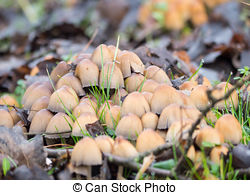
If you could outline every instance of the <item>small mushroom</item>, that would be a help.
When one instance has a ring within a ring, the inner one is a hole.
[[[222,146],[217,146],[212,149],[210,153],[210,157],[211,161],[217,164],[220,164],[221,154],[226,155],[227,155],[228,151],[228,148],[226,146],[220,145]]]
[[[41,109],[41,110],[35,113],[33,119],[32,119],[29,131],[29,133],[34,134],[40,134],[45,132],[48,125],[50,121],[53,116],[53,114],[49,111],[46,109]]]
[[[147,128],[155,130],[157,126],[158,122],[158,117],[155,113],[149,112],[145,113],[141,118],[142,124],[144,129],[148,129]]]
[[[108,85],[110,89],[116,89],[122,87],[124,87],[124,83],[123,76],[121,71],[115,64],[111,63],[106,63],[103,68],[100,72],[100,75],[99,86],[103,86],[104,88],[108,88]]]
[[[227,100],[222,100],[215,105],[215,108],[218,108],[219,110],[223,110],[227,107],[228,108],[235,106],[233,107],[236,108],[238,107],[238,96],[236,91],[234,91]],[[234,87],[229,83],[225,82],[222,82],[215,87],[217,88],[212,91],[212,97],[216,99],[221,98],[231,89]]]
[[[142,93],[142,94],[147,101],[149,105],[150,105],[152,97],[153,97],[153,93],[145,91],[143,92]]]
[[[202,110],[206,108],[210,103],[208,99],[207,92],[208,88],[206,86],[202,85],[199,85],[197,86],[191,91],[190,98],[195,106],[196,106],[197,109]]]
[[[114,140],[110,137],[106,135],[99,135],[101,136],[97,136],[95,139],[96,143],[101,151],[104,153],[111,153],[112,151],[112,149],[114,144]]]
[[[72,119],[66,114],[61,112],[59,112],[51,118],[47,126],[46,131],[46,136],[44,137],[51,139],[64,138],[68,138],[72,129],[73,123]]]
[[[72,88],[76,92],[78,96],[82,96],[86,94],[85,93],[83,89],[82,88],[80,80],[76,77],[74,76],[72,72],[68,73],[61,77],[58,81],[56,85],[56,89],[58,89],[62,87],[64,85],[66,85]]]
[[[239,122],[233,115],[230,114],[226,114],[224,115],[218,119],[215,125],[215,128],[223,135],[226,142],[230,142],[233,144],[239,144],[242,137],[242,130],[241,126]]]
[[[176,104],[182,105],[183,103],[182,99],[180,95],[177,90],[170,86],[166,84],[160,84],[155,90],[153,94],[153,96],[151,100],[151,111],[157,114],[161,114],[162,110],[167,106],[173,103],[178,103]]]
[[[185,82],[179,86],[179,89],[182,90],[186,90],[191,91],[197,86],[194,82],[190,81],[187,81]]]
[[[51,96],[49,102],[48,109],[52,111],[53,112],[66,112],[65,109],[69,110],[68,111],[72,110],[78,105],[79,101],[78,97],[76,93],[72,88],[65,85],[59,89],[54,92]]]
[[[143,83],[144,79],[144,76],[140,74],[134,73],[132,73],[127,79],[126,77],[125,84],[126,92],[127,90],[129,94],[130,93],[137,90],[139,86]]]
[[[76,67],[75,74],[80,80],[83,88],[88,87],[94,86],[98,86],[99,82],[99,69],[97,65],[90,60],[89,59],[85,59],[81,61],[80,61]]]
[[[161,130],[165,130],[169,128],[175,121],[179,121],[189,118],[186,115],[185,111],[185,107],[181,106],[177,104],[170,104],[163,109],[159,118],[157,128]]]
[[[133,72],[138,73],[139,73],[143,74],[144,72],[145,67],[144,65],[138,56],[134,53],[130,51],[123,51],[125,52],[121,52],[117,59],[117,60],[120,64],[121,70],[124,78],[126,78],[130,76]]]
[[[36,113],[42,109],[44,109],[48,107],[49,101],[49,97],[47,96],[42,96],[42,97],[36,100],[32,106],[29,114],[28,119],[30,121],[32,121],[33,118]]]
[[[141,122],[140,118],[136,115],[132,113],[130,113],[125,116],[122,117],[118,123],[116,129],[116,135],[118,136],[122,136],[130,139],[135,140],[137,137],[143,130],[142,122]]]
[[[196,137],[195,143],[201,148],[202,146],[203,148],[203,143],[205,142],[213,144],[219,145],[224,143],[224,139],[223,135],[216,129],[208,126],[206,127],[205,127],[201,129]]]
[[[192,77],[190,81],[194,83],[194,85],[203,85],[209,88],[212,87],[212,86],[209,80],[204,76],[197,74],[193,77]]]
[[[140,87],[138,87],[138,90],[142,89],[141,90],[141,92],[149,92],[154,93],[155,90],[160,84],[155,81],[151,79],[146,79],[148,80],[144,80],[146,81],[142,83]]]
[[[109,108],[111,109],[108,109],[105,115],[105,124],[106,124],[108,128],[112,129],[116,129],[115,128],[117,125],[120,119],[121,113],[121,107],[116,105],[114,105]]]
[[[152,66],[148,66],[144,72],[146,78],[149,79],[155,80],[156,82],[160,83],[164,83],[170,85],[168,86],[172,86],[172,84],[169,78],[164,70],[154,65],[150,65]]]
[[[140,134],[137,139],[136,144],[136,149],[137,151],[142,153],[143,152],[150,151],[166,143],[165,142],[165,141],[158,133],[151,129],[147,129],[140,133]]]
[[[73,115],[77,118],[83,113],[91,113],[95,115],[96,115],[96,112],[94,107],[86,101],[84,101],[82,102],[75,107],[73,111]]]
[[[121,137],[117,137],[115,140],[112,150],[112,154],[117,156],[125,158],[129,158],[136,157],[138,153],[137,152],[135,148],[130,142],[125,139]],[[124,179],[123,176],[123,167],[121,166],[119,166],[118,169],[117,179]]]
[[[73,125],[72,135],[75,136],[81,136],[79,137],[85,136],[88,132],[85,125],[94,123],[99,120],[98,119],[96,115],[91,113],[82,113],[76,120]]]
[[[30,110],[32,106],[35,102],[37,100],[41,97],[44,96],[50,97],[52,93],[51,89],[46,85],[48,84],[43,83],[39,85],[34,87],[35,88],[31,87],[34,88],[28,92],[26,97],[25,95],[23,98],[24,105],[24,109],[29,110]]]
[[[4,126],[8,128],[12,128],[14,126],[14,122],[12,117],[11,116],[11,115],[8,111],[4,109],[0,109],[0,126]]]
[[[15,124],[21,120],[20,116],[19,116],[18,112],[15,108],[11,107],[8,107],[8,110],[13,120],[14,124]]]
[[[56,83],[62,76],[68,73],[70,69],[70,64],[69,66],[66,62],[62,61],[61,62],[57,64],[57,65],[52,71],[50,75],[51,79]]]
[[[137,115],[138,117],[142,117],[143,114],[150,111],[150,107],[148,103],[142,94],[138,92],[133,92],[129,94],[128,94],[126,98],[124,100],[122,104],[121,111],[122,116],[127,115],[129,113],[133,113]]]
[[[42,84],[42,82],[37,81],[35,82],[28,87],[25,92],[22,98],[22,104],[24,104],[27,99],[27,98],[30,94],[33,89]]]
[[[74,146],[71,157],[71,162],[74,167],[79,168],[77,167],[82,167],[85,171],[84,170],[86,177],[87,175],[87,179],[91,179],[92,177],[92,168],[91,166],[101,165],[102,163],[102,155],[101,151],[98,146],[94,139],[93,139],[89,137],[86,137],[82,139]]]
[[[116,58],[115,57],[116,49],[117,51],[117,52],[116,59],[119,54],[120,56],[121,50],[120,49],[113,45],[108,45],[108,48],[110,52],[112,59]]]
[[[91,59],[91,61],[97,65],[100,70],[102,69],[102,65],[103,67],[106,63],[111,62],[113,61],[112,54],[110,51],[110,50],[107,45],[103,44],[100,45],[96,48],[92,54]]]
[[[186,140],[188,137],[189,130],[191,129],[192,124],[194,121],[190,119],[184,119],[184,120],[173,122],[175,123],[172,123],[167,132],[166,139],[167,142],[171,142],[173,143],[178,142],[182,140]]]
[[[11,106],[19,107],[19,105],[15,98],[9,95],[4,95],[0,97],[0,105],[4,105]]]

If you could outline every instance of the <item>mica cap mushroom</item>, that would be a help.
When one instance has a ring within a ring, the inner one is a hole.
[[[97,65],[90,60],[89,59],[85,59],[81,61],[80,61],[76,67],[75,74],[80,80],[82,85],[82,87],[98,86],[99,82],[99,69]]]
[[[137,115],[138,117],[142,117],[143,114],[150,111],[150,107],[148,103],[144,97],[140,92],[133,92],[129,94],[128,94],[124,100],[122,104],[121,111],[122,116],[129,114],[127,113],[132,113]]]
[[[71,162],[74,167],[81,167],[86,168],[86,173],[87,179],[91,179],[92,175],[91,174],[91,166],[101,165],[102,163],[102,155],[101,151],[98,146],[94,139],[89,137],[86,137],[77,142],[73,149],[71,156]]]
[[[56,89],[58,89],[65,85],[66,85],[72,88],[76,92],[78,96],[82,96],[86,94],[85,93],[83,89],[82,88],[80,80],[76,77],[74,76],[72,72],[71,72],[69,73],[68,73],[61,77],[58,81],[56,85]],[[89,74],[88,76],[90,76]]]
[[[69,66],[66,62],[62,61],[61,62],[57,64],[57,65],[52,71],[50,75],[51,79],[55,82],[56,82],[64,75],[68,73],[70,69],[70,64]]]
[[[169,78],[164,70],[154,65],[147,67],[145,71],[144,72],[145,75],[147,79],[151,79],[154,80],[159,83],[165,83],[169,85],[170,86],[172,86],[172,84]]]
[[[70,135],[71,129],[73,125],[73,122],[71,118],[66,114],[65,113],[59,112],[51,118],[47,126],[46,131],[46,135],[45,137],[53,139],[56,138],[65,137],[69,137]],[[58,135],[59,134],[61,135]]]
[[[118,123],[116,129],[116,135],[119,136],[123,136],[123,137],[135,140],[139,134],[143,131],[143,128],[142,123],[139,117],[136,115],[132,113],[130,113],[127,115],[122,117]]]
[[[79,99],[76,93],[72,88],[65,85],[59,89],[54,92],[51,96],[49,102],[48,109],[52,111],[53,112],[66,112],[65,109],[66,109],[69,111],[73,110],[78,104],[79,103]]]
[[[40,111],[36,112],[31,122],[30,126],[29,133],[34,134],[38,134],[43,133],[45,132],[47,127],[49,123],[49,122],[53,116],[53,114],[49,111],[46,109],[41,109]]]
[[[158,133],[151,129],[147,129],[140,133],[140,134],[137,139],[136,143],[136,147],[137,151],[142,153],[143,152],[150,151],[160,146],[161,145],[165,144],[165,141]]]
[[[241,126],[239,122],[233,115],[230,114],[226,114],[224,115],[218,119],[215,125],[215,128],[223,135],[226,142],[230,142],[233,144],[239,144],[242,137],[242,130]]]

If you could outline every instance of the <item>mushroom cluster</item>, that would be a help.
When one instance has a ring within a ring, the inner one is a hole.
[[[90,54],[76,56],[73,62],[77,66],[73,67],[62,60],[49,74],[50,82],[35,82],[27,88],[22,100],[23,109],[28,113],[29,128],[28,133],[33,134],[44,134],[49,141],[74,136],[82,138],[74,147],[71,160],[71,171],[91,177],[91,166],[98,166],[102,164],[102,153],[110,153],[125,158],[135,157],[139,153],[152,150],[167,142],[185,145],[191,125],[201,114],[201,110],[207,107],[210,103],[206,91],[211,88],[211,84],[205,77],[199,78],[195,76],[189,81],[184,82],[178,89],[174,88],[170,79],[164,70],[154,65],[146,67],[138,56],[131,51],[121,50],[115,47],[101,44]],[[242,131],[241,126],[235,117],[229,114],[223,116],[217,120],[213,112],[209,112],[206,118],[216,123],[214,128],[208,126],[204,118],[192,135],[195,140],[195,146],[191,147],[188,153],[188,157],[195,162],[199,157],[199,148],[206,147],[205,143],[209,142],[215,146],[211,152],[211,160],[217,163],[221,153],[226,154],[227,150],[223,144],[224,142],[239,143],[242,137]],[[21,120],[14,109],[6,109],[0,108],[0,124],[10,128]],[[233,106],[238,107],[238,96],[234,92],[225,102],[216,103],[216,108],[220,110],[227,109]],[[233,86],[222,81],[211,95],[215,98],[220,98]],[[100,135],[104,132],[89,132],[88,125],[98,122],[102,125],[107,135]],[[9,96],[3,96],[0,100],[0,104],[12,106],[18,106],[17,102]],[[119,168],[118,178],[122,178],[122,168]],[[111,139],[109,131],[113,132],[112,136],[116,136],[115,140]]]

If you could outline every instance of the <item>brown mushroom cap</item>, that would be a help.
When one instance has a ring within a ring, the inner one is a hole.
[[[212,87],[212,86],[209,80],[204,76],[197,74],[190,80],[190,81],[194,83],[196,85],[203,85],[209,88]]]
[[[108,45],[102,44],[100,45],[96,48],[92,54],[91,59],[91,61],[97,65],[100,70],[102,69],[102,65],[104,65],[109,62],[112,62],[113,61],[112,54],[110,51],[110,49],[106,46]]]
[[[173,103],[178,103],[176,104],[182,105],[183,104],[181,96],[176,89],[166,84],[160,84],[155,90],[153,94],[153,96],[151,100],[151,111],[157,114],[161,114],[162,110],[167,106]]]
[[[22,104],[24,104],[27,99],[27,98],[30,94],[33,89],[42,84],[42,82],[37,81],[35,82],[28,87],[25,92],[22,98]]]
[[[105,115],[105,123],[107,126],[108,127],[112,129],[116,129],[115,128],[117,125],[120,119],[121,113],[121,107],[116,105],[114,105],[109,108],[111,109],[108,109]]]
[[[120,65],[123,76],[125,78],[129,77],[132,73],[132,72],[139,73],[143,74],[144,72],[145,67],[144,65],[138,56],[134,53],[130,51],[123,51],[125,52],[121,52],[119,56],[117,57],[117,61],[120,62]]]
[[[100,119],[100,117],[103,119],[105,119],[105,116],[108,111],[108,109],[109,111],[112,105],[113,107],[113,104],[111,100],[107,100],[109,101],[105,101],[100,107],[98,111],[97,115]]]
[[[121,88],[118,88],[120,89],[116,89],[118,90],[113,94],[111,98],[114,104],[119,105],[121,105],[122,104],[122,100],[124,97],[128,95],[128,93],[125,89]]]
[[[181,140],[179,139],[186,140],[188,138],[188,134],[193,122],[194,122],[193,120],[189,119],[185,119],[181,121],[177,121],[173,123],[172,123],[167,132],[166,139],[166,141],[171,142],[177,142]]]
[[[215,144],[219,145],[224,143],[224,139],[223,135],[216,129],[208,126],[206,127],[201,129],[196,137],[196,139],[195,141],[197,145],[201,148],[202,147],[204,142],[209,142],[207,143]]]
[[[47,84],[41,84],[35,87],[30,91],[28,96],[25,98],[24,103],[24,109],[29,109],[27,110],[31,109],[32,106],[35,102],[37,100],[41,97],[44,96],[50,97],[52,93],[51,91],[52,90],[48,88]]]
[[[212,149],[210,153],[210,157],[211,161],[217,164],[220,164],[220,160],[221,154],[226,155],[227,155],[228,151],[228,148],[227,147],[222,145],[223,146],[217,146]]]
[[[231,142],[232,144],[236,144],[240,143],[240,141],[242,137],[242,130],[241,126],[239,122],[233,115],[229,114],[226,114],[224,115],[218,119],[215,125],[215,127],[224,137],[225,141]]]
[[[3,109],[0,109],[0,126],[4,126],[8,128],[12,128],[14,126],[14,122],[10,114],[7,110]]]
[[[191,91],[197,86],[196,83],[195,83],[191,81],[187,81],[185,82],[179,86],[179,89],[182,90],[186,90]]]
[[[119,54],[120,56],[121,51],[118,47],[117,49],[116,46],[112,45],[108,45],[108,48],[110,52],[112,59],[113,60],[114,59],[116,50],[117,50],[117,52],[116,59]]]
[[[97,121],[98,121],[98,119],[96,115],[91,113],[84,113],[80,115],[76,120],[73,125],[72,135],[75,136],[84,136],[84,134],[88,133],[87,128],[86,130],[86,125],[89,124],[91,124]]]
[[[177,104],[171,104],[167,106],[162,110],[162,111],[158,121],[158,125],[157,128],[161,130],[163,130],[168,129],[171,125],[173,123],[176,121],[180,121],[186,119],[187,119],[187,117],[185,111],[184,112],[185,108],[184,107]]]
[[[141,118],[142,124],[144,129],[148,129],[147,128],[155,130],[157,126],[158,122],[158,116],[155,114],[151,112],[148,112],[144,114]]]
[[[150,105],[152,97],[153,97],[153,93],[145,91],[143,92],[142,93],[142,94],[147,101],[149,105]]]
[[[41,109],[40,111],[36,112],[33,118],[30,126],[29,133],[36,134],[44,133],[45,132],[48,125],[50,121],[53,116],[53,114],[49,111],[46,109]]]
[[[135,148],[130,142],[125,139],[121,137],[117,137],[115,140],[112,150],[112,154],[115,155],[126,158],[129,158],[136,157],[138,153],[137,152]]]
[[[87,103],[92,106],[96,111],[97,109],[97,101],[95,97],[91,95],[87,95],[85,96],[80,99],[80,103],[86,102]]]
[[[137,90],[139,86],[143,83],[144,79],[144,76],[140,74],[134,73],[132,73],[127,79],[126,77],[125,83],[125,87],[128,92],[129,93],[130,93]]]
[[[164,83],[170,85],[168,86],[172,86],[172,84],[169,78],[164,70],[154,65],[150,66],[148,66],[144,72],[146,78],[149,79],[155,80],[156,82],[160,83]]]
[[[136,144],[136,148],[138,152],[143,152],[150,151],[160,146],[161,145],[165,144],[165,141],[158,133],[151,129],[147,129],[140,133],[140,134],[137,139]]]
[[[130,113],[127,115],[122,117],[118,123],[116,129],[116,135],[118,136],[122,136],[126,138],[132,139],[136,139],[139,134],[143,131],[143,128],[142,123],[139,117],[136,115],[132,113]]]
[[[110,89],[115,89],[120,87],[124,87],[124,83],[123,76],[121,71],[115,64],[111,63],[106,63],[103,68],[100,72],[100,75],[99,86],[103,86],[104,88],[108,88],[108,85],[110,85]]]
[[[74,147],[71,157],[71,163],[75,166],[86,166],[101,165],[102,163],[102,154],[99,148],[94,139],[93,139],[89,137],[85,137],[78,142],[77,143]]]
[[[197,109],[201,110],[206,108],[209,104],[209,102],[208,98],[207,93],[208,88],[206,86],[202,85],[199,85],[197,86],[191,91],[190,98],[195,106],[196,106]]]
[[[57,64],[57,65],[52,71],[50,75],[51,79],[55,82],[56,82],[64,75],[69,72],[70,68],[70,67],[66,62],[62,61],[61,62]]]
[[[69,87],[64,85],[59,89],[54,92],[51,96],[49,102],[48,109],[52,111],[53,112],[65,112],[65,108],[70,111],[71,110],[72,110],[78,105],[79,101],[78,97],[74,90],[73,89]]]
[[[60,112],[59,112],[51,118],[47,126],[46,131],[46,136],[47,138],[51,138],[68,137],[70,136],[70,133],[68,133],[71,129],[73,125],[73,121],[72,120],[67,114]],[[60,133],[60,134],[60,136],[55,134]],[[65,133],[67,132],[65,135],[61,133]]]
[[[82,60],[86,59],[90,59],[92,54],[90,53],[84,53],[80,52],[80,53],[74,56],[73,59],[73,63],[76,64],[80,63]]]
[[[229,108],[234,106],[236,109],[238,106],[238,96],[236,91],[234,91],[231,95],[226,101],[226,103],[224,99],[216,104],[215,107],[221,110],[225,109],[225,107]],[[222,98],[229,90],[233,88],[233,87],[230,83],[224,82],[222,82],[215,87],[217,88],[212,91],[212,96],[217,99],[220,98]]]
[[[113,144],[114,146],[114,141],[111,137],[104,135],[100,135],[102,136],[97,136],[95,139],[96,143],[102,152],[106,153],[110,153],[112,152]]]
[[[42,97],[36,100],[32,106],[29,114],[28,119],[30,121],[32,121],[33,118],[36,113],[42,109],[44,109],[48,107],[49,101],[49,97],[45,96],[42,96]]]
[[[4,95],[0,97],[0,105],[4,105],[13,106],[19,107],[19,105],[15,98],[9,95]]]
[[[81,96],[85,95],[85,93],[83,89],[82,88],[80,80],[76,77],[74,76],[72,72],[68,73],[61,77],[58,81],[56,85],[56,89],[58,89],[62,87],[64,85],[66,85],[70,87],[75,90],[75,92],[79,95],[77,96]]]
[[[138,91],[141,87],[141,92],[149,92],[154,93],[155,90],[160,84],[155,81],[151,79],[146,79],[144,83],[143,82],[139,88],[138,86]]]
[[[148,103],[142,94],[138,92],[133,92],[129,94],[128,94],[126,98],[125,97],[123,104],[122,102],[121,112],[122,116],[127,115],[129,113],[133,113],[140,117],[147,112],[151,111],[150,110],[150,107]]]
[[[82,85],[82,87],[96,86],[97,85],[98,87],[99,81],[99,69],[97,65],[90,60],[89,59],[85,59],[81,61],[80,62],[76,67],[75,74],[80,80]]]
[[[84,102],[83,102],[79,104],[75,107],[73,111],[73,115],[77,118],[83,113],[91,113],[95,115],[96,115],[96,112],[93,106],[91,105],[86,101]]]

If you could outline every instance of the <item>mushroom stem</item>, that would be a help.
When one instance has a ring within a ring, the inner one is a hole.
[[[91,166],[87,166],[87,180],[92,180],[92,167]]]
[[[149,156],[145,157],[144,158],[142,167],[141,167],[136,176],[135,180],[139,180],[143,174],[148,168],[154,160],[155,158],[153,154],[151,153]]]
[[[125,178],[123,176],[123,166],[120,166],[118,167],[117,180],[125,180]]]

